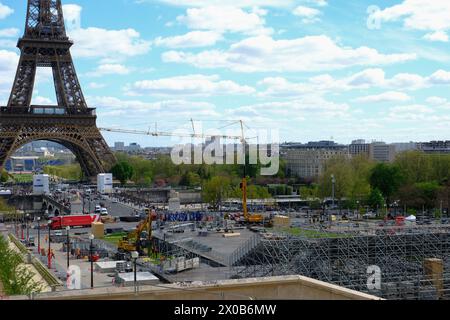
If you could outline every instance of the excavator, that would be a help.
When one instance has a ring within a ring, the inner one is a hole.
[[[156,220],[157,216],[155,211],[150,209],[145,209],[146,219],[140,222],[136,228],[136,229],[130,232],[124,237],[120,240],[118,244],[118,248],[119,252],[128,253],[135,251],[139,252],[140,255],[145,255],[144,248],[147,247],[148,253],[147,251],[148,256],[151,252],[152,228],[152,222]]]

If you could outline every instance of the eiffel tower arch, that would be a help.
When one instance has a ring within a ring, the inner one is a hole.
[[[28,143],[39,140],[44,140],[56,142],[64,146],[73,152],[81,166],[85,179],[94,178],[97,174],[109,171],[116,161],[114,156],[97,127],[95,109],[87,106],[75,69],[70,51],[73,42],[69,40],[66,33],[62,9],[61,0],[28,0],[27,15],[24,36],[19,39],[17,46],[21,52],[19,64],[8,103],[6,107],[0,107],[0,168],[3,168],[6,161],[16,150]],[[36,72],[37,67],[52,68],[57,104],[53,106],[37,106],[31,104]]]

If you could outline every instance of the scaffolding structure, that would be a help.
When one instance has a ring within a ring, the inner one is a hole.
[[[322,230],[311,230],[300,236],[296,236],[279,233],[262,235],[261,241],[250,253],[234,264],[236,270],[234,278],[258,277],[286,275],[301,275],[389,299],[412,299],[417,300],[450,299],[450,226],[440,225],[439,226],[374,228],[351,231],[328,233]],[[371,286],[369,267],[377,266],[381,272],[379,286]]]

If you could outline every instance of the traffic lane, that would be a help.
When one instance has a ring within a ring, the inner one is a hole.
[[[107,210],[108,210],[108,214],[114,217],[126,216],[130,216],[134,215],[135,209],[127,205],[119,203],[115,203],[110,200],[90,200],[86,199],[85,202],[84,209],[90,213],[94,213],[96,205],[104,204]],[[74,204],[73,207],[77,212],[81,213],[83,210],[83,204]]]
[[[119,222],[113,223],[105,224],[105,230],[112,228],[114,229],[121,228],[125,231],[129,231],[133,230],[137,227],[138,223],[134,222]],[[76,228],[71,228],[70,233],[72,235],[85,235],[83,234],[90,235],[91,233],[91,228],[84,228],[74,227]],[[36,238],[38,234],[37,225],[29,227],[29,233],[30,237]],[[41,237],[47,235],[48,235],[48,228],[41,228],[40,233]],[[52,236],[56,231],[62,232],[65,236],[66,232],[65,229],[63,230],[51,230]],[[24,228],[24,237],[26,237],[28,232]],[[20,234],[20,228],[19,231]]]

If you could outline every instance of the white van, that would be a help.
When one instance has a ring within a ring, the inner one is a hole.
[[[102,215],[100,216],[107,216],[108,214],[108,210],[105,208],[101,208],[100,214]]]

